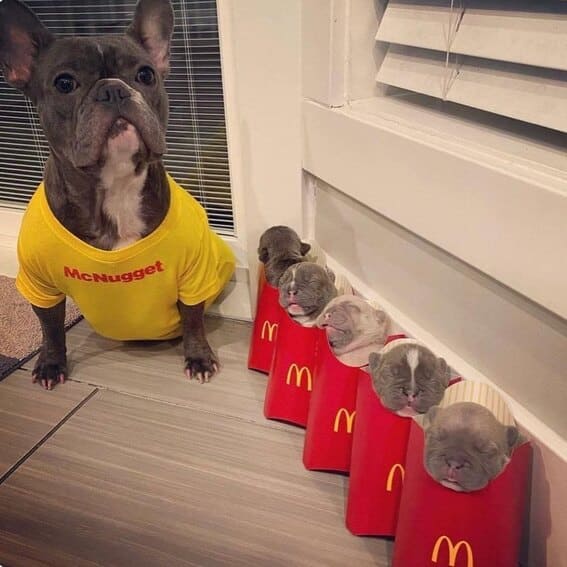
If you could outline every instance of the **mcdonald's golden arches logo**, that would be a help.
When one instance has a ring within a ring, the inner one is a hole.
[[[396,462],[391,468],[388,475],[386,485],[386,492],[392,492],[394,477],[397,470],[401,479],[402,484],[403,484],[405,473],[404,469],[402,465]]]
[[[307,391],[311,392],[312,388],[312,379],[311,372],[309,368],[305,366],[299,367],[296,363],[292,363],[288,369],[287,374],[286,380],[286,384],[290,384],[292,380],[292,377],[295,373],[295,383],[297,387],[301,386],[304,373],[307,381]]]
[[[354,420],[356,413],[356,411],[349,412],[346,408],[340,408],[337,412],[335,417],[333,429],[334,433],[338,433],[341,419],[342,416],[344,416],[346,425],[346,430],[348,434],[351,434],[352,432]]]
[[[278,323],[271,323],[267,320],[265,320],[262,326],[261,335],[261,339],[265,341],[266,335],[269,342],[273,341],[275,331],[278,327]]]
[[[474,567],[474,560],[472,548],[468,542],[464,540],[460,540],[455,545],[448,536],[442,535],[437,540],[434,546],[431,558],[431,562],[438,563],[438,560],[440,549],[443,543],[447,543],[448,553],[448,567],[455,567],[457,558],[462,546],[465,550],[467,559],[466,567]]]

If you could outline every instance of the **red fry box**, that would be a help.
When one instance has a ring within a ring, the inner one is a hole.
[[[321,341],[315,369],[316,378],[312,391],[304,445],[303,462],[306,469],[350,472],[350,466],[354,423],[356,412],[355,408],[359,375],[365,372],[359,368],[348,366],[339,361],[331,349],[325,336]]]
[[[355,535],[394,536],[396,529],[398,512],[405,472],[405,461],[411,418],[398,416],[383,406],[372,385],[372,377],[364,371],[359,377],[356,404],[356,423],[352,445],[351,463],[346,515],[346,527]]]
[[[278,339],[270,369],[264,403],[264,415],[269,419],[276,419],[285,421],[305,427],[307,423],[311,394],[315,380],[315,367],[318,348],[321,341],[326,341],[326,336],[323,330],[313,327],[305,327],[297,323],[282,310],[278,331]]]
[[[456,492],[437,483],[428,474],[423,466],[424,434],[422,428],[414,422],[411,428],[406,465],[406,476],[400,508],[392,567],[422,567],[426,565],[445,567],[517,567],[519,562],[522,528],[527,507],[529,470],[531,465],[531,446],[526,442],[515,450],[510,461],[502,473],[481,490],[468,493]]]
[[[252,335],[250,343],[248,361],[248,368],[262,372],[267,373],[269,372],[276,343],[279,320],[283,312],[278,300],[279,296],[278,288],[272,286],[266,282],[263,267],[261,266],[259,273],[257,304],[256,315],[254,321]]]

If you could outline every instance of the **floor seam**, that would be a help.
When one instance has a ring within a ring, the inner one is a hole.
[[[98,393],[99,389],[95,387],[95,389],[91,392],[73,408],[54,426],[29,450],[21,457],[4,473],[0,477],[0,486],[23,464],[42,446],[72,417]]]
[[[75,378],[69,379],[65,382],[73,382],[95,388],[99,391],[105,391],[143,400],[157,403],[198,412],[209,415],[232,419],[245,423],[253,424],[263,428],[275,431],[284,431],[302,435],[306,432],[303,428],[295,427],[288,429],[269,426],[269,420],[266,419],[264,422],[233,415],[210,410],[197,406],[184,404],[153,397],[149,395],[137,394],[126,390],[122,390],[86,381],[82,381]]]

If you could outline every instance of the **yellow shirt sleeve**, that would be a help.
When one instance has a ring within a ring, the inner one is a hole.
[[[217,234],[210,230],[205,220],[204,230],[200,239],[200,247],[191,265],[180,275],[179,286],[179,300],[186,305],[196,305],[204,301],[207,307],[212,303],[228,282],[235,268],[235,259],[231,249]]]
[[[21,233],[18,243],[18,247],[19,269],[16,280],[16,286],[21,295],[29,301],[32,305],[43,308],[48,308],[53,307],[65,299],[65,295],[62,293],[48,281],[48,276],[42,272],[33,260],[33,256],[29,254],[24,253],[24,250],[33,250],[33,246],[27,246],[25,241],[27,237],[27,233]]]

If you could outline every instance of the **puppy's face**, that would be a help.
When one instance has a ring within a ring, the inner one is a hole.
[[[384,311],[375,309],[362,298],[352,295],[343,295],[333,299],[325,308],[317,320],[317,326],[325,330],[329,343],[335,354],[342,354],[349,351],[349,346],[353,345],[357,347],[372,343],[383,344],[386,337],[389,320]]]
[[[436,481],[453,490],[467,492],[482,489],[494,478],[500,474],[509,460],[512,450],[518,439],[518,431],[516,427],[502,425],[490,411],[480,405],[463,401],[444,408],[433,407],[428,413],[425,419],[425,431],[424,464],[427,471]]]
[[[391,410],[400,414],[409,416],[427,412],[433,406],[439,404],[449,383],[450,373],[445,360],[437,357],[427,348],[418,344],[401,342],[400,344],[392,343],[384,348],[383,353],[372,353],[369,358],[369,367],[374,386],[384,406]]]
[[[111,152],[126,150],[141,163],[159,158],[166,150],[165,136],[168,114],[168,104],[163,82],[168,70],[169,43],[173,27],[173,14],[169,0],[142,0],[138,4],[133,22],[125,35],[57,39],[17,0],[4,0],[0,5],[0,60],[7,81],[24,92],[36,105],[43,129],[56,158],[77,168],[97,169]]]
[[[279,285],[279,303],[292,317],[305,316],[313,318],[317,317],[326,305],[336,294],[336,290],[326,270],[320,266],[309,262],[303,262],[289,267],[280,278]]]

